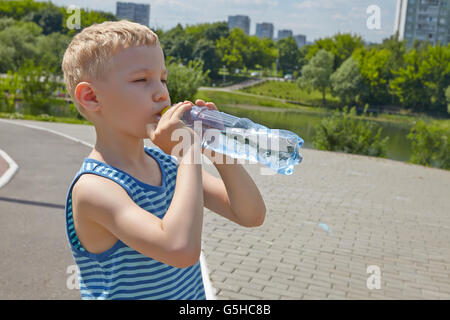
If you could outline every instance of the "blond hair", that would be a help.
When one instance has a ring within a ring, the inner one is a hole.
[[[73,38],[65,52],[62,63],[62,70],[64,74],[64,79],[66,87],[80,114],[87,118],[75,97],[75,87],[84,79],[91,79],[100,80],[105,79],[106,74],[110,66],[113,55],[125,48],[145,45],[150,46],[159,45],[158,35],[147,27],[143,25],[125,20],[119,21],[107,21],[100,24],[94,24],[84,29]]]

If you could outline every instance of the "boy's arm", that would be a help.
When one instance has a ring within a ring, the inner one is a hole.
[[[196,164],[188,156],[193,157],[192,147],[181,160],[178,169],[175,192],[170,206],[162,220],[138,206],[121,186],[107,178],[94,175],[83,175],[75,185],[72,192],[74,213],[78,219],[83,219],[91,221],[104,227],[116,237],[133,249],[147,256],[170,265],[181,268],[187,267],[196,263],[200,255],[201,245],[201,236],[203,217],[203,201],[201,164]]]
[[[217,158],[214,151],[208,149],[202,148],[202,153],[212,161],[219,173],[222,179],[214,177],[204,170],[202,171],[205,207],[222,216],[243,226],[250,227],[260,226],[264,222],[266,209],[263,199],[256,185],[243,167],[239,164],[234,164],[235,160],[223,154],[217,153]],[[200,99],[196,99],[196,105],[201,106],[205,106],[212,110],[220,111],[213,102],[206,102]],[[215,160],[220,157],[224,160],[217,162]]]
[[[215,162],[216,156],[211,156],[210,149],[203,153],[211,160],[217,169],[222,179],[216,178],[203,169],[202,178],[203,176],[203,184],[205,207],[238,224],[247,227],[255,227],[263,224],[265,217],[266,209],[264,201],[257,187],[252,179],[240,164],[229,164],[236,162],[225,155],[217,154],[223,156],[224,160],[219,163]]]

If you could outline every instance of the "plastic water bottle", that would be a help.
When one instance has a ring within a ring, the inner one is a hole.
[[[298,164],[302,161],[302,157],[299,152],[305,141],[294,133],[287,130],[278,130],[270,129],[260,124],[255,123],[247,118],[241,118],[222,112],[195,105],[190,110],[185,112],[181,119],[187,126],[193,129],[195,121],[201,121],[202,131],[202,138],[201,147],[207,149],[238,159],[252,160],[262,164],[278,173],[286,175],[291,175],[294,169],[294,165]]]

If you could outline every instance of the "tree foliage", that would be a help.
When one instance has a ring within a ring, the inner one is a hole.
[[[258,65],[265,67],[271,67],[277,56],[277,50],[272,40],[266,39],[260,39],[256,36],[248,36],[239,28],[234,28],[230,33],[228,37],[221,37],[216,43],[219,54],[222,58],[222,62],[229,68],[233,69],[237,68],[241,69],[245,67],[248,68],[254,68]]]
[[[393,92],[398,96],[401,103],[404,107],[422,111],[429,110],[435,111],[446,114],[447,112],[447,103],[445,95],[445,90],[450,84],[450,46],[444,47],[438,45],[434,46],[429,45],[424,49],[413,49],[405,55],[405,66],[394,72],[395,78],[391,81],[390,86]]]
[[[352,105],[360,102],[360,98],[365,90],[363,78],[359,70],[358,63],[350,56],[336,71],[331,77],[331,81],[333,92],[340,100],[343,105]]]
[[[182,64],[180,59],[175,59],[169,58],[167,63],[168,75],[168,79],[167,83],[168,89],[172,103],[188,100],[193,100],[198,88],[206,81],[208,74],[203,72],[203,62],[198,60],[191,61],[185,66]]]
[[[326,105],[326,90],[331,88],[331,82],[330,78],[333,71],[333,63],[334,57],[332,53],[330,53],[323,49],[320,49],[316,54],[309,62],[309,63],[302,68],[302,75],[297,81],[298,85],[303,88],[318,90],[322,93],[322,101],[323,105]]]
[[[278,54],[279,64],[279,68],[285,72],[283,73],[292,73],[298,69],[298,64],[300,57],[300,51],[294,38],[292,36],[287,38],[281,39],[277,41]]]
[[[410,159],[410,162],[422,165],[437,167],[444,169],[450,169],[450,129],[441,127],[438,123],[433,123],[429,125],[425,124],[423,121],[419,121],[411,130],[407,137],[412,141],[412,155]]]
[[[46,114],[51,114],[51,108],[55,101],[54,94],[55,90],[59,87],[54,74],[48,70],[46,70],[41,66],[36,66],[32,60],[26,60],[24,64],[19,68],[18,75],[21,86],[20,87],[21,94],[26,112],[33,115]]]
[[[356,119],[356,109],[354,106],[348,113],[348,108],[344,107],[344,112],[335,111],[332,116],[324,119],[315,127],[314,147],[320,150],[337,151],[348,153],[380,157],[386,157],[386,147],[389,137],[381,138],[382,128],[364,119],[367,111],[367,105],[360,119]]]
[[[316,55],[317,52],[322,49],[333,54],[334,58],[333,71],[337,70],[343,62],[349,58],[355,50],[364,46],[364,44],[361,37],[356,35],[341,33],[336,33],[333,37],[329,37],[318,39],[309,49],[307,57],[309,60]]]
[[[386,104],[390,102],[391,98],[389,90],[389,82],[393,77],[389,63],[391,52],[387,49],[365,48],[361,48],[354,51],[353,57],[358,63],[359,69],[368,90],[363,97],[363,101],[367,103],[380,104]]]

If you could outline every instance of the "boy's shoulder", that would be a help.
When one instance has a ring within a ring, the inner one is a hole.
[[[85,203],[101,205],[105,205],[115,203],[122,193],[126,193],[118,184],[107,178],[99,175],[93,174],[82,174],[72,188],[72,198],[74,203]]]

